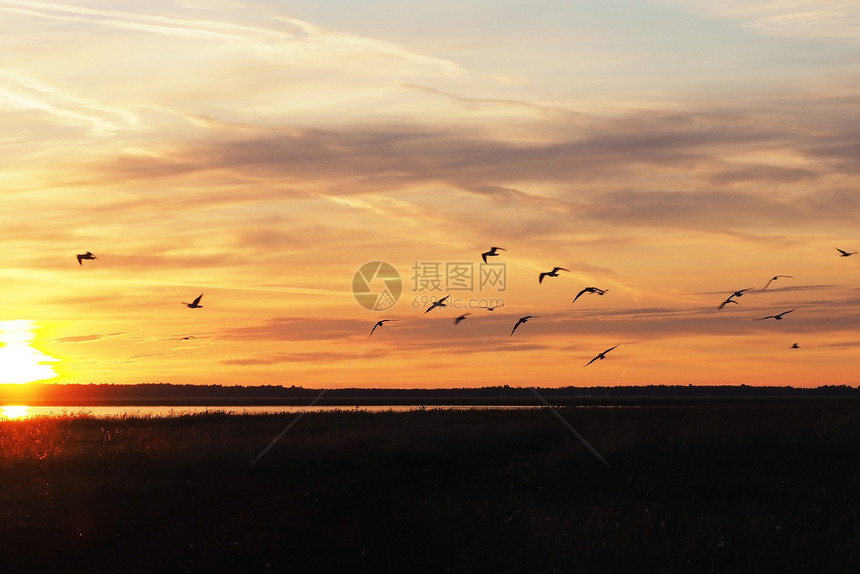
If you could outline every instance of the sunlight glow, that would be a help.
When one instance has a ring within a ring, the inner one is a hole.
[[[7,405],[0,408],[0,414],[1,414],[8,419],[26,418],[29,414],[30,407],[23,405]]]
[[[0,384],[21,384],[55,378],[57,374],[49,363],[58,360],[43,353],[32,346],[32,342],[35,338],[35,325],[33,321],[26,320],[0,321],[0,368]]]

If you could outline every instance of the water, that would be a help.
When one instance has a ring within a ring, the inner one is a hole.
[[[98,418],[127,417],[173,417],[192,414],[210,413],[247,414],[268,414],[337,411],[352,411],[375,412],[395,411],[399,412],[429,409],[463,410],[472,409],[513,409],[540,408],[533,406],[437,405],[431,406],[409,405],[380,405],[347,407],[343,406],[255,406],[242,405],[234,406],[53,406],[39,406],[7,405],[0,408],[0,420],[40,417],[75,416],[86,416]]]

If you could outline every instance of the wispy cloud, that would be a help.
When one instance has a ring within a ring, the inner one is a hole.
[[[736,21],[745,28],[769,35],[807,40],[816,39],[835,39],[855,41],[860,37],[860,8],[855,2],[843,0],[821,3],[810,0],[775,0],[751,3],[740,0],[722,1],[708,0],[678,3],[688,9],[701,10],[707,14]]]
[[[225,359],[221,361],[222,365],[249,366],[272,365],[284,363],[305,363],[318,364],[322,362],[328,362],[345,361],[353,358],[353,355],[347,352],[289,352],[262,354],[257,354],[248,357]]]

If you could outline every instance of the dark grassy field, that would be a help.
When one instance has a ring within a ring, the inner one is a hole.
[[[168,418],[97,419],[81,417],[0,422],[0,572],[708,572],[860,572],[860,401],[809,401],[722,403],[675,407],[562,409],[561,414],[613,465],[607,470],[549,410],[312,413],[304,416],[255,466],[251,462],[295,415],[244,416],[213,414]]]

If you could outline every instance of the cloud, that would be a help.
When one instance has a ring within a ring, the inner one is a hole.
[[[753,226],[760,227],[798,223],[804,214],[793,204],[780,200],[737,192],[715,191],[681,192],[661,192],[629,190],[606,193],[598,196],[594,202],[584,208],[582,213],[584,217],[621,225],[639,225],[655,227],[676,227],[715,231],[734,228]]]
[[[699,0],[679,2],[675,0],[665,0],[689,10],[700,11],[713,16],[737,21],[744,28],[767,35],[804,40],[823,39],[834,39],[856,41],[860,36],[860,6],[850,0],[839,0],[823,3],[812,0],[775,0],[751,3],[740,0]]]
[[[345,353],[319,351],[315,352],[296,352],[262,353],[247,357],[225,359],[219,362],[226,365],[247,366],[273,365],[284,363],[310,363],[319,364],[335,362],[351,361],[355,359],[355,355],[350,353]]]
[[[360,321],[352,319],[318,318],[299,318],[281,317],[270,319],[260,324],[250,326],[229,328],[221,331],[216,335],[218,339],[237,341],[307,341],[340,340],[356,336],[360,333],[368,332],[372,325],[372,321]]]
[[[5,73],[0,76],[0,98],[5,99],[11,108],[17,110],[38,110],[56,117],[62,125],[80,125],[88,128],[88,135],[105,136],[115,132],[122,128],[132,128],[140,125],[140,120],[134,113],[102,103],[96,100],[77,96],[70,91],[27,76]]]
[[[117,332],[113,333],[84,335],[62,337],[53,340],[59,343],[79,343],[95,341],[117,336],[125,334],[121,332]]]

